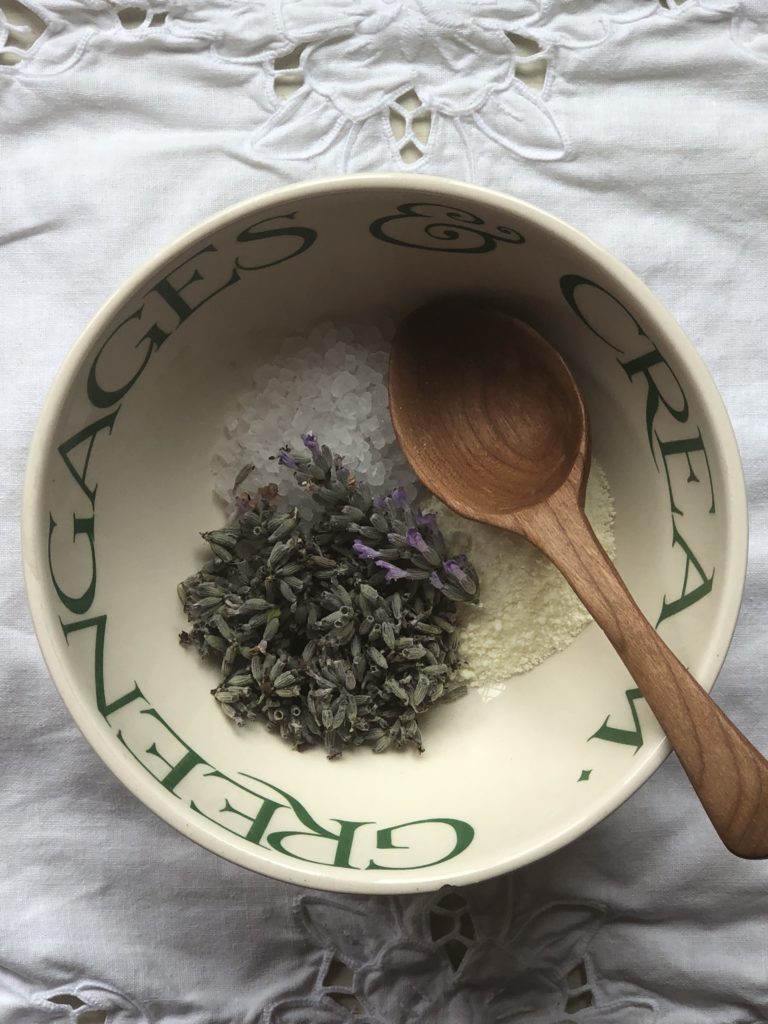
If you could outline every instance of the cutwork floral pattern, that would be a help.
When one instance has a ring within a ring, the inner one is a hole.
[[[17,1],[12,5],[7,5],[8,10],[0,0],[0,69],[8,74],[18,68],[23,69],[35,60],[45,46],[54,60],[46,73],[56,73],[70,64],[70,54],[61,45],[65,28],[65,23],[32,0]]]
[[[560,50],[594,47],[606,41],[614,27],[651,18],[694,16],[728,19],[733,42],[757,60],[768,60],[768,13],[760,0],[575,0],[316,0],[186,0],[134,0],[12,0],[30,13],[29,24],[6,17],[0,0],[0,71],[55,75],[73,65],[96,34],[125,37],[166,48],[205,50],[217,61],[252,67],[251,91],[261,120],[251,140],[252,153],[267,161],[315,159],[333,151],[336,170],[350,172],[396,167],[439,171],[441,156],[450,155],[454,172],[473,177],[473,152],[491,145],[525,160],[558,161],[569,152],[567,132],[552,97]],[[546,70],[538,88],[524,72],[534,64]],[[274,90],[289,68],[291,90]]]
[[[0,966],[0,1018],[19,1024],[151,1024],[142,1009],[128,996],[108,985],[92,981],[78,981],[66,986],[43,991],[36,988],[30,980]]]
[[[670,2],[670,11],[679,14],[698,12],[716,18],[730,15],[730,33],[734,43],[751,57],[759,61],[768,62],[768,5],[762,0],[682,0],[675,3]]]
[[[574,1017],[569,971],[585,959],[592,938],[606,915],[599,904],[562,902],[545,905],[520,918],[496,915],[493,920],[474,910],[458,890],[449,890],[408,901],[377,900],[375,913],[368,913],[364,901],[312,894],[300,896],[296,905],[299,926],[319,950],[325,950],[313,995],[279,1002],[266,1013],[264,1024],[349,1024],[400,1024],[404,1020],[461,1024],[482,1020],[488,1024],[553,1024],[575,1019],[590,1024],[615,1024],[617,1011],[629,1011],[634,1024],[651,1024],[654,1007],[644,1000],[595,1002]],[[334,982],[334,970],[342,964],[347,970],[343,983]]]
[[[19,62],[34,45],[39,34],[30,23],[32,21],[31,12],[27,22],[17,19],[11,22],[2,7],[0,7],[0,52],[9,65]]]
[[[324,0],[314,5],[297,0],[262,0],[263,23],[276,27],[268,41],[277,62],[295,53],[295,80],[300,84],[290,99],[280,104],[255,137],[253,146],[274,160],[315,158],[334,148],[340,153],[339,170],[362,171],[400,164],[426,170],[430,154],[464,155],[464,173],[472,177],[472,155],[478,141],[487,151],[489,141],[505,151],[530,160],[557,160],[568,154],[568,137],[550,102],[558,48],[588,48],[603,43],[616,25],[682,13],[683,9],[734,15],[732,32],[743,45],[747,36],[757,56],[756,38],[768,49],[766,34],[754,31],[765,13],[753,10],[760,0],[593,0],[515,0],[511,2],[460,0]],[[535,61],[547,64],[542,90],[531,88],[521,71]],[[420,138],[412,129],[413,116],[404,111],[405,99],[428,129]],[[220,55],[242,60],[242,41],[235,49],[221,45]],[[393,120],[405,118],[405,137],[393,133]],[[533,42],[533,52],[521,50],[520,41]]]
[[[183,0],[46,0],[12,0],[14,17],[10,19],[3,9],[4,0],[0,0],[0,73],[33,77],[50,77],[71,69],[80,59],[90,43],[95,40],[131,38],[136,42],[154,38],[164,49],[205,49],[211,45],[210,35],[200,31],[198,39],[189,34],[178,38],[163,30],[170,11],[181,11]],[[207,0],[192,0],[203,10]]]
[[[604,40],[611,22],[639,19],[653,11],[652,6],[625,1],[593,3],[585,16],[583,5],[549,0],[518,0],[514,3],[478,3],[467,0],[368,0],[307,5],[299,0],[281,0],[274,9],[285,40],[282,54],[303,45],[297,70],[303,85],[287,102],[281,104],[256,138],[256,146],[266,148],[273,157],[302,158],[320,155],[334,145],[342,147],[341,170],[368,170],[397,161],[404,151],[390,130],[392,113],[404,97],[415,97],[417,109],[429,113],[430,127],[428,146],[410,140],[420,151],[412,166],[427,156],[428,148],[464,152],[469,163],[474,133],[519,156],[541,160],[556,160],[567,153],[566,134],[549,105],[551,71],[548,67],[541,92],[521,81],[520,68],[536,60],[549,62],[556,45],[589,46]],[[538,47],[531,53],[521,52],[514,37],[530,40]]]

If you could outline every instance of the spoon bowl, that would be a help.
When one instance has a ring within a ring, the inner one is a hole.
[[[737,729],[671,651],[645,617],[595,536],[583,510],[590,448],[586,408],[578,386],[560,355],[543,337],[505,311],[478,303],[453,301],[425,306],[404,320],[393,345],[389,372],[390,412],[400,445],[421,481],[459,514],[521,534],[543,551],[560,570],[616,650],[660,723],[725,846],[738,856],[768,858],[768,763]]]
[[[390,407],[394,428],[415,471],[432,492],[465,517],[505,526],[511,513],[547,500],[576,471],[585,483],[589,465],[589,435],[585,405],[565,362],[554,348],[538,344],[539,336],[530,327],[504,310],[491,308],[480,312],[471,302],[455,301],[423,307],[407,318],[398,333],[390,373]],[[451,445],[450,458],[446,452],[446,439]]]

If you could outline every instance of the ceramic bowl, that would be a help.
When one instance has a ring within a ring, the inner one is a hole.
[[[616,503],[617,565],[642,609],[704,688],[711,689],[731,639],[743,588],[747,544],[745,488],[732,429],[717,390],[691,343],[653,294],[618,260],[559,219],[506,195],[435,177],[377,175],[324,180],[282,189],[229,208],[187,233],[138,270],[95,317],[74,346],[51,389],[32,446],[24,494],[23,551],[29,600],[42,651],[59,692],[82,732],[109,768],[144,803],[190,839],[246,868],[302,885],[353,892],[407,892],[471,882],[530,863],[571,841],[608,815],[644,782],[669,752],[662,732],[600,630],[593,623],[566,650],[512,681],[490,703],[477,692],[434,711],[425,729],[426,751],[373,755],[367,748],[330,762],[319,748],[298,754],[259,725],[238,730],[214,706],[210,693],[216,674],[177,643],[184,622],[175,586],[200,564],[199,531],[225,519],[212,493],[210,459],[243,386],[283,336],[306,332],[319,320],[376,322],[458,289],[501,298],[560,348],[582,383],[591,415],[594,452],[607,474]]]

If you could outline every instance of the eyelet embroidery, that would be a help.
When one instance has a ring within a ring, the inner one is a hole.
[[[94,981],[79,981],[42,992],[30,980],[0,966],[0,1015],[14,1024],[153,1024],[140,1006],[125,994],[106,984]],[[2,1011],[9,1011],[7,1018]]]
[[[34,46],[37,40],[45,30],[47,23],[30,9],[13,0],[6,0],[0,7],[0,65],[11,66],[18,64]]]
[[[128,31],[144,31],[158,29],[164,25],[168,12],[164,10],[154,10],[140,6],[125,6],[117,9],[116,16],[123,28]]]

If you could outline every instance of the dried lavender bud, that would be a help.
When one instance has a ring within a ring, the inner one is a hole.
[[[269,668],[269,679],[273,684],[278,678],[284,669],[285,660],[282,656],[273,660]]]
[[[232,670],[238,653],[236,644],[230,644],[225,653],[220,666],[221,678],[226,680],[230,674]]]
[[[385,671],[388,670],[388,664],[387,660],[381,652],[375,647],[369,647],[367,652],[370,661],[379,668]]]
[[[251,463],[249,463],[242,468],[237,475],[234,481],[233,488],[233,492],[237,491],[242,484],[253,471],[255,466]]]
[[[214,693],[215,699],[221,703],[235,703],[239,700],[239,696],[227,690],[223,689],[221,690],[216,690]]]
[[[413,706],[417,707],[423,703],[429,693],[432,686],[431,680],[426,676],[421,675],[412,695]]]
[[[263,641],[267,642],[273,638],[277,633],[279,629],[279,617],[272,617],[265,627],[263,637],[262,636]]]
[[[469,563],[458,559],[449,559],[443,562],[443,569],[447,577],[456,581],[463,591],[473,596],[477,590],[477,578]]]
[[[292,512],[283,516],[275,517],[272,523],[273,530],[268,539],[269,543],[274,543],[287,537],[296,529],[298,522],[298,510],[294,509]]]
[[[419,644],[414,645],[403,648],[400,652],[402,656],[411,660],[417,660],[426,656],[426,649]]]
[[[209,545],[214,555],[220,560],[226,562],[230,562],[234,560],[234,554],[227,548],[212,541],[209,541]]]
[[[332,639],[335,646],[350,644],[355,634],[355,628],[354,623],[349,622],[346,626],[343,626],[339,631],[332,635]]]
[[[374,606],[381,601],[381,596],[375,588],[364,582],[359,584],[359,594]]]
[[[391,622],[386,621],[381,624],[381,635],[384,642],[389,649],[394,649],[396,644],[394,629]]]
[[[210,633],[204,635],[203,640],[204,645],[212,650],[224,653],[228,649],[228,645],[226,641],[223,637]]]

